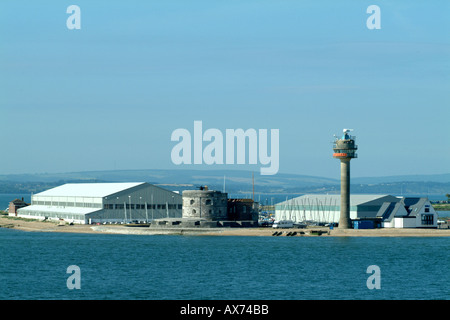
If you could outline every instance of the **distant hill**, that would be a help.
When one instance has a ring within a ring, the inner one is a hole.
[[[236,194],[248,194],[252,192],[252,172],[241,170],[187,170],[183,169],[167,170],[147,169],[149,170],[123,170],[33,174],[0,175],[0,193],[36,193],[65,183],[74,182],[147,182],[159,185],[169,190],[180,191],[196,188],[202,185],[207,185],[210,189],[223,190],[225,184],[226,192]],[[415,194],[427,194],[444,195],[450,192],[450,173],[440,175],[418,175],[379,177],[351,178],[351,189],[353,193]],[[263,176],[256,172],[254,179],[255,193],[274,194],[328,193],[339,193],[340,187],[340,181],[336,179],[304,175],[290,174],[279,174],[272,176]]]
[[[8,175],[0,175],[0,185],[7,183],[10,184],[38,184],[43,185],[48,184],[74,182],[124,182],[128,181],[141,182],[147,182],[160,185],[165,186],[169,189],[191,189],[203,185],[207,185],[212,189],[223,190],[224,182],[227,191],[238,192],[248,192],[252,190],[252,171],[228,170],[162,170],[150,169],[148,170],[125,170],[58,173]],[[274,176],[262,176],[255,173],[255,188],[276,192],[283,192],[288,189],[302,188],[311,186],[336,185],[339,181],[327,178],[302,175],[278,174]]]
[[[374,177],[352,178],[352,183],[365,184],[387,183],[400,182],[431,182],[450,183],[450,173],[446,174],[422,175],[406,175],[392,176]]]

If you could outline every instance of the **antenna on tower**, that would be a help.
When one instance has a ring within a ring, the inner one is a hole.
[[[353,131],[353,129],[343,129],[343,134],[344,132],[343,139],[349,139],[351,138],[349,134],[349,132]]]

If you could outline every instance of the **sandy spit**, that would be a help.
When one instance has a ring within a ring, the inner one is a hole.
[[[149,235],[186,235],[231,236],[274,236],[275,232],[281,233],[278,237],[320,236],[369,237],[433,237],[450,236],[450,229],[381,229],[359,230],[350,229],[346,230],[319,228],[273,230],[272,228],[244,228],[190,229],[154,229],[142,227],[128,227],[120,225],[60,225],[54,222],[49,222],[21,219],[14,219],[4,216],[0,218],[0,227],[5,228],[9,228],[31,232],[62,232],[79,233],[102,234],[126,234]]]

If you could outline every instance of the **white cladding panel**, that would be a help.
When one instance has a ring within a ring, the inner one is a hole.
[[[146,183],[94,183],[92,184],[70,184],[51,189],[32,196],[32,205],[20,211],[20,215],[39,218],[72,219],[78,223],[128,222],[136,220],[140,221],[165,217],[181,217],[181,211],[182,198],[180,194]]]

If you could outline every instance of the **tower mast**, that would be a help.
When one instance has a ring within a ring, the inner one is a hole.
[[[347,229],[351,228],[350,209],[350,160],[357,157],[357,152],[356,154],[357,146],[355,143],[356,136],[350,136],[348,133],[354,129],[343,129],[343,135],[340,139],[336,137],[333,147],[333,158],[340,159],[341,167],[341,202],[340,211],[339,228],[343,229]]]

